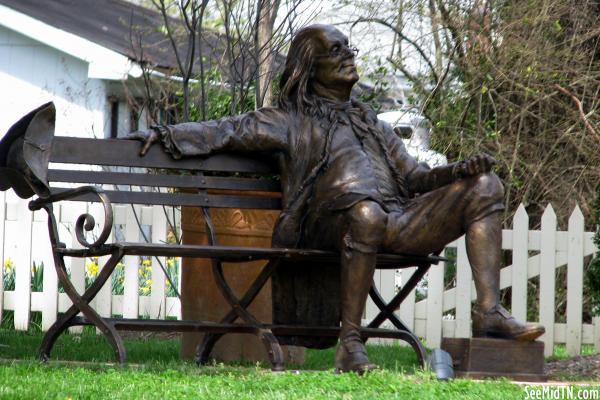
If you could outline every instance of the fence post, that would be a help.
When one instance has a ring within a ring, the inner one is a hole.
[[[151,295],[150,318],[165,318],[166,312],[165,285],[165,275],[161,268],[159,263],[161,263],[167,272],[166,257],[152,257],[152,276]],[[154,206],[152,209],[152,236],[151,241],[154,243],[166,242],[167,234],[167,224],[165,210],[160,206]]]
[[[512,288],[511,311],[513,315],[517,320],[526,321],[527,317],[527,286],[528,246],[529,218],[522,203],[521,203],[516,212],[513,221],[513,254],[512,277]]]
[[[85,258],[70,257],[70,279],[74,287],[80,295],[85,291]],[[68,202],[63,204],[62,203],[61,218],[64,213],[66,221],[73,230],[78,216],[87,212],[87,203]],[[75,234],[73,232],[72,237],[72,248],[82,248],[83,246],[78,242]],[[83,329],[81,326],[69,327],[69,331],[73,333],[81,333]]]
[[[395,291],[395,270],[376,270],[373,279],[373,283],[385,302],[389,302],[394,297]],[[366,323],[370,322],[378,313],[379,309],[369,297],[365,308],[365,315]],[[398,341],[390,339],[374,338],[369,341],[370,343],[377,344],[384,344],[397,343]],[[391,323],[387,320],[382,324],[382,328],[388,328],[392,327]]]
[[[174,224],[176,229],[179,233],[180,238],[182,234],[182,230],[181,219],[182,211],[181,207],[174,208]],[[182,273],[181,269],[182,267],[182,258],[178,258],[178,278],[177,282],[178,288],[178,292],[181,293],[182,291],[182,281],[181,277]],[[181,302],[179,298],[175,298],[176,300],[175,304],[177,308],[177,319],[180,320],[182,319]]]
[[[454,337],[459,338],[469,338],[471,335],[471,296],[472,274],[466,251],[465,235],[457,240],[457,261],[456,284],[456,312],[455,333]]]
[[[34,220],[39,221],[36,225],[37,229],[41,229],[44,234],[40,235],[44,238],[37,245],[44,266],[43,271],[43,290],[42,294],[43,298],[42,311],[42,330],[47,331],[57,319],[58,311],[58,279],[55,267],[50,241],[47,232],[46,224],[47,216],[46,211],[39,210],[34,212]]]
[[[385,269],[387,270],[380,270],[380,277],[381,281],[380,285],[378,289],[383,299],[387,302],[391,301],[395,294],[395,270]],[[386,325],[391,326],[391,322],[387,321],[383,324]]]
[[[593,334],[593,345],[596,353],[600,353],[600,316],[595,316],[592,318]]]
[[[6,212],[6,192],[0,192],[0,262],[3,262],[0,266],[0,322],[3,318],[4,302],[4,252],[5,244],[4,240],[5,236]]]
[[[123,315],[124,318],[138,318],[139,314],[139,284],[138,279],[139,257],[135,256],[125,256],[124,259],[125,270],[124,277]],[[134,205],[125,206],[125,240],[128,242],[137,242],[140,236],[139,229],[134,213]],[[136,207],[135,211],[140,219],[139,208]]]
[[[554,339],[555,305],[556,241],[557,219],[552,206],[549,203],[543,214],[541,222],[541,231],[540,266],[540,286],[539,309],[540,323],[545,326],[546,331],[542,338],[545,346],[544,351],[545,356],[549,356],[553,355]]]
[[[445,267],[445,262],[441,262],[435,265],[432,265],[427,275],[427,311],[426,334],[426,341],[428,346],[434,348],[439,347],[441,343],[442,329],[443,292],[444,292],[443,284]]]
[[[568,259],[567,282],[567,339],[566,347],[567,353],[571,356],[579,355],[581,347],[582,331],[583,271],[583,243],[584,219],[580,209],[577,205],[569,218],[568,235]]]
[[[415,327],[415,307],[416,287],[409,294],[405,300],[401,303],[399,312],[400,318],[409,328],[414,331]],[[416,267],[411,267],[409,268],[405,268],[401,270],[401,281],[403,286],[409,279],[416,270]],[[404,343],[402,340],[400,343]]]
[[[17,207],[17,217],[18,225],[16,234],[18,238],[19,248],[15,255],[16,280],[15,285],[15,296],[14,325],[16,330],[28,330],[30,322],[31,290],[31,254],[33,213],[27,208],[27,203],[23,201],[19,201]]]
[[[111,317],[112,313],[112,276],[111,276],[97,294],[93,301],[93,306],[100,316],[105,317]],[[96,222],[102,221],[104,224],[104,207],[99,203],[90,204],[90,213],[93,215]],[[98,257],[98,274],[100,273],[109,257],[110,256]],[[113,241],[114,229],[110,233],[107,243],[111,243]],[[96,229],[102,229],[101,225]],[[100,334],[100,330],[96,331]]]

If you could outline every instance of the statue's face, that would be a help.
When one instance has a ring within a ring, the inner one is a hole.
[[[349,47],[348,38],[337,29],[331,26],[323,26],[322,28],[315,31],[315,36],[316,54],[314,64],[314,71],[312,79],[325,88],[333,88],[341,86],[353,86],[359,79],[355,63],[355,54],[356,50]]]

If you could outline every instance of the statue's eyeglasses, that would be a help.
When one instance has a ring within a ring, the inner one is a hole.
[[[351,55],[355,57],[358,55],[359,51],[360,50],[356,47],[348,45],[347,47],[346,45],[342,46],[337,45],[332,47],[332,48],[329,52],[329,54],[318,55],[315,57],[337,57]]]

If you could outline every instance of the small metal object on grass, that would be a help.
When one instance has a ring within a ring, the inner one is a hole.
[[[438,348],[439,349],[433,349],[428,359],[428,363],[431,370],[435,373],[438,380],[445,381],[450,380],[454,378],[454,372],[452,359],[449,353],[443,350]]]

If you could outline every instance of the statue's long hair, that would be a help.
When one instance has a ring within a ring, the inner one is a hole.
[[[314,40],[314,32],[322,27],[321,25],[312,25],[301,29],[297,32],[292,40],[288,53],[285,66],[280,82],[279,107],[287,111],[297,111],[305,114],[312,115],[317,109],[314,97],[311,95],[308,84],[313,72],[313,67],[316,49],[316,44]]]

